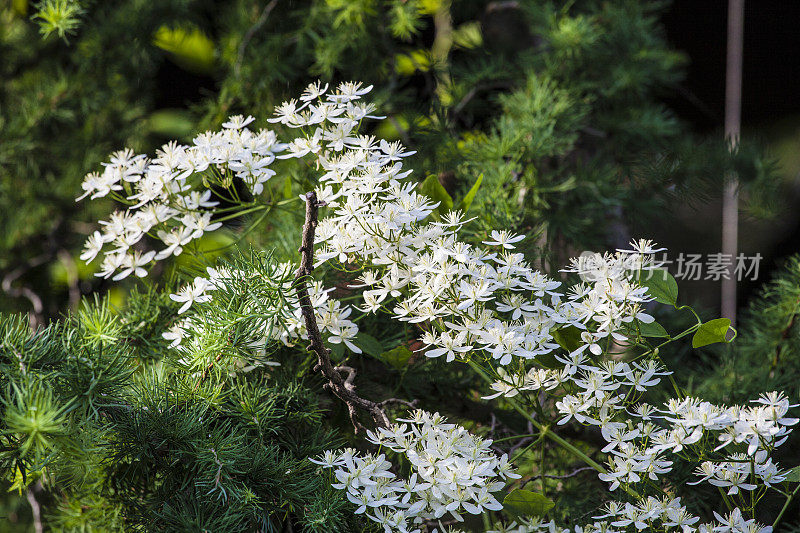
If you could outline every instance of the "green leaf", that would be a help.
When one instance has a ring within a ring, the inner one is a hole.
[[[535,361],[541,366],[548,369],[560,369],[564,367],[564,363],[561,362],[556,359],[554,354],[552,351],[547,353],[539,354],[536,356]]]
[[[399,371],[404,368],[413,354],[404,344],[381,354],[380,358]]]
[[[564,349],[571,352],[577,349],[581,344],[581,330],[580,330],[574,326],[566,326],[568,327],[561,328],[551,331],[555,341]]]
[[[355,340],[355,344],[362,349],[363,352],[377,358],[381,358],[382,354],[384,351],[383,347],[379,340],[372,336],[361,332],[359,332]]]
[[[718,318],[702,324],[694,334],[692,340],[692,347],[696,348],[719,342],[728,342],[726,336],[731,324],[730,318]]]
[[[644,337],[669,337],[669,333],[658,323],[654,321],[650,323],[645,323],[637,320],[637,322],[640,334]]]
[[[466,213],[471,205],[482,182],[483,178],[483,174],[480,174],[473,185],[464,197],[458,204],[457,209],[462,211],[462,212]]]
[[[451,197],[441,184],[436,176],[431,174],[423,182],[417,189],[420,193],[426,196],[432,200],[440,203],[435,212],[440,215],[453,209],[453,201]]]
[[[639,283],[647,289],[649,295],[659,302],[670,305],[676,305],[678,293],[678,288],[677,283],[673,276],[665,269],[653,269],[655,270],[642,272],[642,278]]]
[[[285,199],[289,199],[292,198],[292,182],[291,177],[287,177],[284,184],[283,189],[283,195]]]
[[[787,473],[786,477],[786,481],[791,482],[800,482],[800,466],[797,466],[792,469]]]
[[[197,28],[188,27],[184,28],[171,28],[167,26],[162,26],[154,33],[153,44],[157,47],[171,54],[173,61],[184,69],[201,74],[208,74],[213,72],[215,64],[215,53],[214,44],[207,35]]]
[[[503,501],[504,509],[514,515],[522,517],[535,516],[539,516],[543,515],[555,506],[553,501],[541,494],[523,489],[515,489],[506,495]]]

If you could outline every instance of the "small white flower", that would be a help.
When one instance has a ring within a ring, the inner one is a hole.
[[[506,249],[514,249],[515,247],[513,244],[525,239],[525,235],[517,235],[511,234],[505,231],[492,230],[491,235],[491,239],[482,243],[493,246],[501,246]]]
[[[222,127],[226,129],[238,130],[243,128],[254,121],[256,119],[253,117],[248,115],[246,118],[241,115],[230,116],[227,122],[222,123]]]
[[[84,250],[79,257],[82,260],[87,263],[91,262],[98,254],[101,251],[104,244],[104,239],[102,234],[98,231],[94,231],[87,239],[84,248]]]
[[[170,294],[170,298],[174,301],[183,303],[178,312],[180,315],[188,310],[194,302],[201,303],[211,300],[211,295],[207,294],[207,291],[213,288],[206,279],[200,277],[196,277],[193,283],[186,285],[179,290],[177,294]]]

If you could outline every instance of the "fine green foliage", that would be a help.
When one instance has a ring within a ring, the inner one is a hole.
[[[197,373],[169,356],[162,334],[174,313],[176,304],[151,292],[132,293],[127,307],[117,312],[103,300],[87,303],[72,317],[32,334],[24,318],[10,315],[0,321],[0,383],[3,408],[0,467],[5,472],[17,472],[13,488],[23,490],[39,480],[64,492],[56,508],[48,510],[51,527],[67,530],[93,529],[101,525],[109,530],[176,531],[238,531],[245,530],[282,531],[291,523],[305,531],[359,531],[344,500],[306,459],[338,444],[336,436],[324,422],[313,384],[305,382],[290,361],[283,367],[265,367],[234,378],[225,373]]]
[[[36,5],[36,12],[32,18],[39,26],[39,30],[43,37],[47,37],[51,34],[55,34],[66,42],[68,35],[73,35],[80,23],[79,18],[83,11],[77,0],[45,0]]]

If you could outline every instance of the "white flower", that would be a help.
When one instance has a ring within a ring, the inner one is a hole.
[[[461,354],[469,351],[473,348],[465,343],[466,336],[466,332],[461,332],[453,336],[448,332],[443,332],[438,338],[436,342],[439,348],[431,349],[425,352],[426,357],[435,358],[446,354],[446,359],[449,363],[454,360],[457,354]]]
[[[104,255],[100,272],[96,273],[95,276],[109,278],[113,275],[116,270],[122,266],[126,255],[123,253],[109,252]]]
[[[131,274],[135,274],[138,277],[144,277],[148,272],[142,267],[151,262],[155,256],[155,252],[151,251],[143,253],[137,250],[132,253],[128,253],[123,255],[121,263],[119,266],[123,270],[113,277],[113,281],[117,281],[123,279]]]
[[[180,323],[175,323],[177,324],[172,325],[167,332],[162,333],[162,337],[167,340],[171,341],[169,347],[174,348],[178,346],[184,338],[186,333],[183,327]]]
[[[170,294],[170,298],[177,302],[184,302],[177,313],[181,314],[188,310],[194,302],[201,303],[211,300],[211,295],[207,294],[208,290],[213,288],[206,279],[197,276],[192,284],[186,285],[179,290],[177,294]]]
[[[269,122],[278,122],[282,124],[292,126],[297,125],[299,118],[298,112],[302,110],[307,104],[305,104],[298,108],[296,100],[292,100],[283,103],[275,109],[276,117],[268,119]]]
[[[362,89],[362,82],[344,82],[339,85],[336,93],[327,95],[328,100],[335,103],[346,103],[358,99],[372,90],[373,86],[371,85]]]
[[[221,222],[211,222],[212,214],[207,212],[203,213],[192,212],[186,215],[182,220],[187,229],[192,230],[191,238],[196,239],[200,238],[206,232],[214,231],[223,225]]]
[[[457,520],[461,520],[460,511],[479,515],[484,509],[499,510],[503,507],[492,494],[504,486],[502,479],[520,477],[512,471],[506,454],[498,459],[489,448],[491,441],[483,440],[468,433],[463,427],[448,423],[439,414],[416,411],[411,419],[398,419],[402,423],[368,432],[368,440],[396,453],[402,453],[411,466],[411,476],[407,479],[398,478],[388,469],[392,466],[383,455],[355,455],[347,450],[340,456],[334,452],[326,452],[323,458],[311,461],[326,468],[333,468],[336,481],[334,488],[348,491],[348,499],[357,505],[356,513],[365,512],[368,518],[382,524],[396,524],[399,516],[412,521],[437,519],[449,513]]]
[[[317,81],[307,86],[299,100],[306,102],[320,98],[328,89],[328,84],[325,84],[323,88],[321,85],[321,81]]]
[[[666,250],[666,248],[655,248],[652,240],[640,239],[637,241],[633,240],[629,243],[633,250],[618,249],[618,251],[628,254],[653,254],[662,251]]]
[[[167,247],[159,252],[155,257],[156,260],[161,260],[172,255],[179,256],[183,250],[183,246],[192,240],[192,229],[184,226],[181,226],[168,233],[162,230],[158,230],[158,236]]]
[[[222,125],[223,128],[228,129],[238,130],[243,128],[254,121],[256,119],[253,117],[248,115],[246,118],[241,115],[230,116],[227,122],[226,120]]]
[[[104,239],[102,235],[99,231],[94,231],[87,239],[84,248],[84,250],[79,257],[82,260],[88,263],[92,261],[98,254],[101,251],[104,244]]]
[[[483,241],[485,244],[495,246],[501,246],[506,249],[514,249],[513,244],[524,239],[525,235],[514,235],[504,231],[491,230],[491,240]]]

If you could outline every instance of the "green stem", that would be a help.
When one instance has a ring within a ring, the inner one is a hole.
[[[214,220],[216,222],[222,222],[236,218],[250,213],[255,212],[262,210],[271,209],[271,203],[266,205],[261,205],[240,211]]]
[[[548,426],[542,424],[533,417],[517,402],[512,398],[504,398],[516,411],[534,425],[545,436],[561,447],[593,468],[600,473],[608,473],[607,469],[570,443],[550,430]],[[470,359],[467,359],[467,363],[487,382],[492,383],[491,379],[480,366]],[[622,486],[627,493],[635,498],[640,499],[641,497],[635,490]]]
[[[540,466],[542,494],[543,496],[547,496],[546,482],[547,478],[545,474],[545,460],[546,448],[545,443],[546,442],[542,441],[541,449]]]
[[[519,439],[530,437],[536,437],[541,435],[541,433],[536,433],[532,434],[524,434],[511,436],[498,439],[493,439],[492,443],[497,443],[506,441],[510,440]]]
[[[506,401],[520,414],[524,417],[549,438],[568,451],[585,462],[599,472],[603,473],[607,473],[606,469],[570,443],[549,430],[548,426],[542,424],[534,418],[518,403],[512,398],[505,398]],[[468,360],[468,364],[488,383],[492,383],[491,379],[473,360]]]
[[[202,253],[206,254],[210,253],[214,253],[225,250],[239,243],[260,224],[269,213],[270,213],[271,209],[267,209],[249,226],[242,234],[238,235],[236,239],[230,244],[219,247],[209,250],[203,250]]]
[[[545,433],[540,433],[537,439],[536,439],[521,450],[515,452],[514,456],[509,459],[510,462],[514,462],[517,459],[521,457],[530,449],[537,444],[545,437]]]
[[[785,503],[772,525],[773,531],[775,530],[782,519],[793,499],[800,489],[800,483],[798,485],[787,499]]]
[[[723,489],[720,487],[718,487],[719,492],[728,510],[728,511],[732,511],[734,507],[734,506]]]

